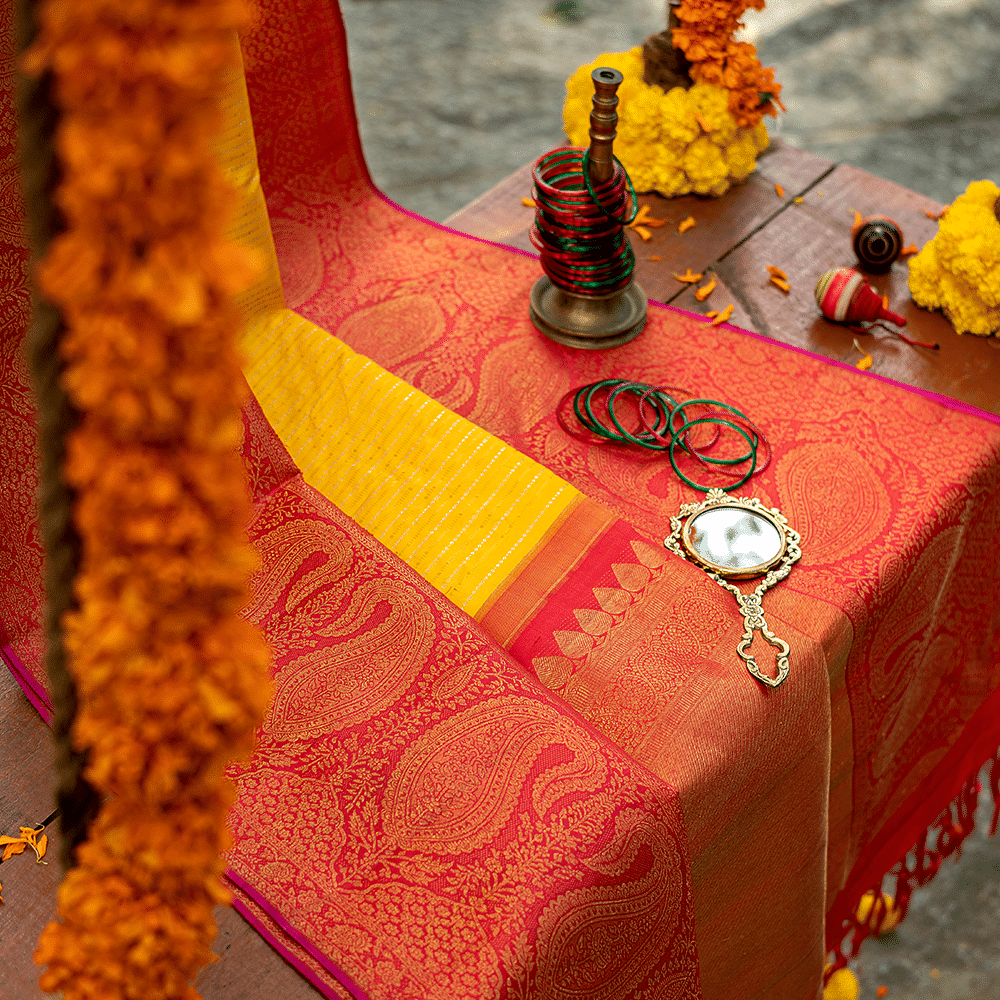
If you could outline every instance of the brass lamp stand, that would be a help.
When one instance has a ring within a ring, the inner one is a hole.
[[[576,348],[601,349],[619,346],[632,340],[643,330],[647,316],[647,296],[632,279],[623,289],[604,295],[587,295],[570,292],[555,285],[546,274],[533,287],[530,296],[530,317],[537,329],[556,342]],[[595,186],[610,180],[614,174],[613,143],[616,134],[618,98],[615,94],[624,77],[615,69],[598,67],[592,74],[595,90],[590,121],[589,176]]]

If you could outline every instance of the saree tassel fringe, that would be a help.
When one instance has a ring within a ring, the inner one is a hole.
[[[894,928],[907,914],[913,891],[928,884],[939,871],[944,860],[954,855],[956,859],[960,856],[962,844],[975,828],[975,816],[982,787],[977,773],[969,777],[956,797],[924,832],[911,850],[886,873],[892,888],[883,892],[884,879],[867,891],[873,901],[869,909],[860,905],[842,923],[824,973],[824,986],[834,974],[857,956],[865,939]],[[993,801],[993,812],[987,836],[995,836],[1000,820],[1000,747],[990,760],[989,785]]]

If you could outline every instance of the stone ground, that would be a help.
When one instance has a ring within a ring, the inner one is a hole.
[[[403,206],[440,222],[520,166],[563,141],[561,114],[566,77],[604,51],[624,51],[666,24],[661,0],[340,0],[347,27],[358,114],[366,154],[376,183]],[[972,179],[1000,180],[1000,0],[770,0],[765,11],[747,13],[747,37],[758,45],[764,65],[774,65],[788,111],[776,126],[782,138],[838,161],[851,163],[948,204]]]
[[[366,156],[376,183],[400,205],[440,222],[519,167],[563,141],[561,111],[566,77],[602,52],[624,50],[665,25],[663,0],[340,0],[347,27],[357,109]],[[948,204],[973,180],[989,178],[1000,184],[1000,0],[770,0],[765,11],[748,13],[746,35],[758,46],[764,65],[774,65],[788,112],[776,126],[783,139],[837,161],[850,163]],[[864,944],[859,969],[864,1000],[886,985],[890,1000],[1000,1000],[1000,836],[988,840],[984,833],[992,806],[984,789],[975,831],[958,862],[948,861],[931,885],[914,893],[908,918],[896,933]]]

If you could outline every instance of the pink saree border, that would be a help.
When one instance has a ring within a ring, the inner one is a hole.
[[[353,1000],[370,1000],[365,991],[352,980],[349,975],[332,962],[283,916],[267,902],[267,900],[231,869],[227,869],[224,877],[256,904],[283,932],[300,946],[326,971],[349,992]],[[282,944],[280,939],[236,896],[232,901],[233,908],[293,967],[330,1000],[340,1000],[304,963]]]
[[[9,644],[0,648],[0,656],[21,688],[28,700],[39,713],[47,725],[51,726],[53,714],[52,706],[45,691],[38,683]]]

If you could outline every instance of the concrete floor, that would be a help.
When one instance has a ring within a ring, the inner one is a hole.
[[[663,0],[402,0],[340,0],[347,27],[357,109],[366,153],[377,184],[403,206],[439,222],[526,162],[563,141],[561,114],[567,76],[603,51],[623,51],[665,25]],[[775,126],[782,138],[841,162],[848,162],[949,204],[973,179],[1000,179],[1000,91],[995,69],[1000,61],[1000,0],[770,0],[764,11],[747,13],[747,38],[757,44],[764,64],[774,66],[788,111]]]
[[[375,182],[402,206],[439,221],[563,139],[561,111],[566,77],[604,51],[622,51],[665,25],[663,0],[490,0],[340,0],[347,28],[356,102],[365,151]],[[782,138],[840,162],[848,162],[948,204],[971,181],[988,177],[1000,184],[1000,0],[771,0],[763,13],[748,12],[746,37],[758,45],[764,65],[774,65],[788,111],[777,127]],[[864,943],[859,968],[863,998],[875,997],[877,986],[887,986],[890,1000],[1000,1000],[1000,838],[984,837],[992,805],[984,788],[976,828],[957,862],[948,861],[931,885],[914,893],[909,915],[896,934]]]

